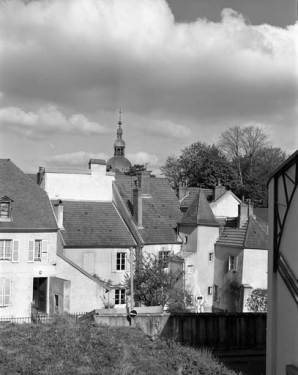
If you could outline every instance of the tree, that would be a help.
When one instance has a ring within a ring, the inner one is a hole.
[[[267,312],[267,289],[258,288],[253,290],[251,294],[248,298],[246,304],[247,307],[250,312]]]
[[[214,145],[210,146],[205,143],[197,142],[181,150],[181,155],[178,157],[172,155],[167,158],[165,165],[161,167],[162,174],[166,176],[174,189],[177,190],[180,182],[190,187],[194,187],[213,188],[219,181],[224,185],[231,188],[235,179],[234,173],[227,159],[221,151]]]
[[[154,306],[161,305],[161,306],[178,304],[183,305],[184,301],[183,280],[183,271],[181,270],[174,271],[170,268],[164,268],[171,260],[170,258],[166,259],[161,259],[155,255],[145,253],[136,263],[134,276],[133,277],[133,284],[134,300],[146,306]],[[126,273],[124,283],[129,295],[131,294],[131,289],[130,276]]]

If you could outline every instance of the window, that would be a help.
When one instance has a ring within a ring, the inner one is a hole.
[[[184,240],[183,238],[183,243],[186,244],[188,243],[188,236],[185,235]]]
[[[213,252],[209,253],[209,261],[212,262],[213,260]]]
[[[0,261],[5,261],[18,262],[19,246],[19,240],[0,240]]]
[[[123,289],[115,289],[115,305],[125,304],[126,303],[125,298],[125,290]]]
[[[164,268],[168,268],[168,264],[170,259],[170,251],[160,251],[159,254],[159,261],[163,269]]]
[[[0,307],[6,307],[10,305],[11,303],[11,279],[7,278],[0,278]]]
[[[32,262],[36,261],[47,262],[48,260],[48,241],[46,240],[29,240],[28,253],[28,262]]]
[[[41,261],[42,249],[42,241],[40,240],[36,240],[35,243],[34,260],[35,261]]]
[[[192,274],[194,269],[194,266],[192,265],[188,265],[187,268],[187,272],[188,274]]]
[[[209,287],[208,288],[208,295],[212,295],[213,293],[213,287],[211,286]]]
[[[231,271],[237,271],[238,263],[238,258],[239,257],[230,255],[229,257],[229,261],[228,270]]]
[[[213,297],[214,301],[218,301],[219,300],[218,289],[218,285],[215,284],[213,290]]]
[[[117,252],[116,266],[116,270],[119,271],[125,271],[126,267],[125,268],[126,254],[125,252],[119,252],[118,254]]]
[[[0,199],[0,221],[11,221],[11,207],[12,201],[9,197],[5,196],[2,196]]]
[[[11,260],[12,252],[12,240],[1,240],[0,243],[0,260]]]

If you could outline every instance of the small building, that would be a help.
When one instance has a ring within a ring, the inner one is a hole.
[[[280,167],[275,170],[269,178],[268,184],[269,194],[269,251],[268,274],[268,303],[267,326],[267,348],[266,375],[278,375],[282,374],[293,375],[298,374],[298,229],[298,192],[297,188],[298,184],[298,149],[294,154],[287,159]]]
[[[267,272],[268,250],[268,235],[254,214],[252,204],[239,203],[239,215],[235,218],[227,218],[224,225],[220,229],[221,233],[218,239],[215,243],[214,279],[213,296],[213,311],[248,312],[246,304],[247,300],[253,289],[259,288],[263,289],[267,289]]]
[[[187,308],[197,312],[211,312],[213,303],[212,290],[213,292],[214,268],[214,242],[218,239],[219,231],[219,224],[216,220],[214,215],[207,200],[205,193],[203,189],[200,188],[195,198],[178,224],[178,233],[183,243],[181,251],[179,254],[185,261],[185,287],[188,295],[187,300]]]

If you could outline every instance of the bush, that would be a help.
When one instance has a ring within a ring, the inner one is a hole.
[[[249,311],[254,312],[267,312],[267,289],[263,289],[259,288],[258,289],[254,289],[251,294],[248,298],[246,303],[246,307],[247,305]]]
[[[203,350],[196,350],[192,348],[180,346],[173,341],[166,341],[158,339],[153,342],[138,329],[129,327],[111,327],[90,323],[86,324],[80,323],[68,323],[64,321],[58,321],[53,324],[22,325],[8,324],[1,328],[0,343],[0,374],[13,375],[19,374],[28,375],[74,375],[78,374],[127,375],[150,375],[154,374],[165,375],[189,375],[193,374],[208,375],[236,375],[234,371],[229,370],[215,359],[210,352]]]

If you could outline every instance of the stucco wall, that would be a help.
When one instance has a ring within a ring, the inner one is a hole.
[[[105,293],[105,290],[101,286],[72,266],[69,263],[58,256],[57,255],[57,259],[56,272],[54,276],[69,280],[71,281],[70,290],[70,313],[81,312],[85,312],[90,311],[96,308],[100,308],[104,307],[103,299],[108,297],[109,293]]]
[[[44,190],[48,193],[50,199],[84,200],[94,201],[112,201],[112,181],[114,181],[114,176],[106,175],[105,170],[106,166],[102,166],[105,169],[96,171],[92,171],[92,174],[86,172],[85,174],[81,173],[45,173],[43,185]]]
[[[274,228],[274,180],[272,179],[269,185],[269,237],[268,286],[268,305],[267,354],[266,371],[267,375],[274,375],[285,374],[286,364],[291,364],[298,367],[298,307],[281,277],[279,272],[273,273],[273,252],[274,244],[273,240]],[[298,195],[297,188],[289,211],[283,233],[280,246],[280,250],[290,267],[298,280],[298,233],[297,228],[298,216]],[[294,165],[291,170],[287,172],[295,181]],[[279,187],[281,192],[283,190],[282,183],[282,179],[280,176]],[[282,203],[281,198],[278,202]]]
[[[204,304],[202,311],[206,311],[210,310],[213,302],[213,296],[208,294],[208,287],[212,287],[214,275],[214,244],[218,237],[219,231],[218,227],[197,226],[196,228],[184,226],[179,226],[179,235],[183,238],[185,234],[188,236],[188,240],[186,244],[183,244],[183,251],[191,251],[194,253],[185,258],[185,286],[188,293],[193,295],[195,299],[199,296],[203,296]],[[193,266],[193,273],[188,273],[188,266]],[[213,253],[213,260],[209,261],[209,253]]]
[[[130,250],[126,248],[88,248],[84,248],[72,249],[64,248],[63,254],[79,266],[84,269],[84,261],[83,263],[84,254],[88,253],[94,254],[94,271],[93,273],[98,275],[102,279],[108,280],[112,280],[114,284],[122,283],[125,273],[130,273]],[[112,256],[115,257],[117,252],[125,252],[127,257],[127,267],[125,271],[118,271],[112,270]]]
[[[258,288],[267,288],[267,282],[268,260],[268,250],[248,249],[243,250],[243,263],[242,280],[242,284],[247,284],[252,285],[253,289]]]
[[[228,190],[225,194],[216,201],[210,203],[210,206],[213,212],[216,217],[237,217],[238,215],[238,208],[239,202]]]
[[[231,296],[230,289],[230,285],[232,281],[237,281],[240,285],[242,282],[243,254],[243,250],[241,248],[233,247],[228,247],[216,245],[215,250],[215,263],[214,284],[218,286],[218,300],[214,302],[214,306],[219,309],[231,311],[235,311],[234,300]],[[228,270],[229,258],[230,255],[238,258],[237,273]]]
[[[28,317],[31,313],[31,305],[33,294],[33,278],[43,277],[48,278],[55,275],[55,264],[57,260],[56,254],[57,240],[57,233],[0,233],[0,239],[11,240],[20,240],[19,258],[19,262],[13,263],[10,261],[0,261],[0,277],[11,279],[11,302],[10,306],[4,307],[0,307],[0,317]],[[48,240],[48,261],[46,262],[37,261],[33,262],[27,262],[28,256],[28,246],[30,238],[32,240]],[[49,303],[47,303],[47,311],[49,311]],[[49,282],[47,286],[49,288]]]

